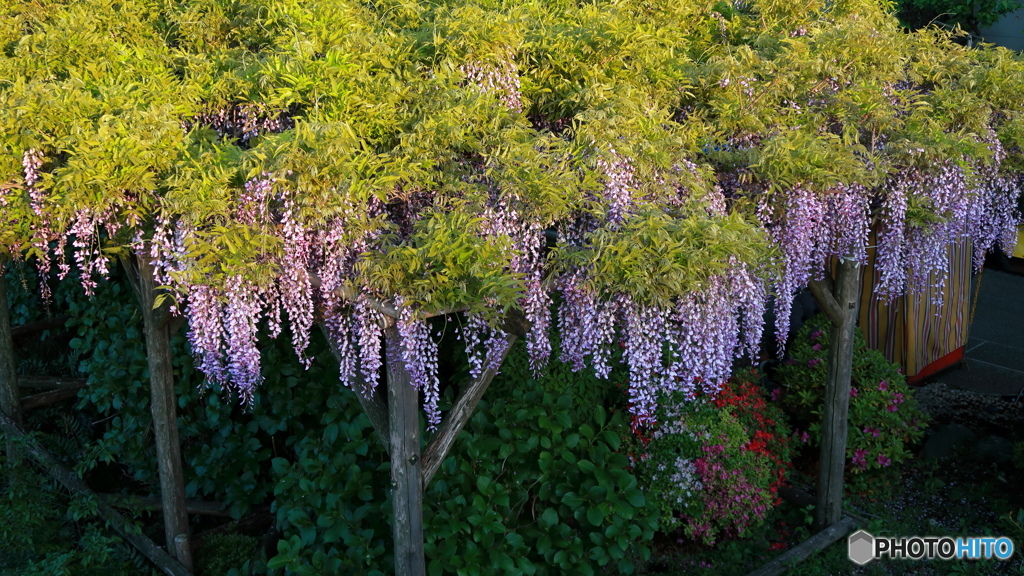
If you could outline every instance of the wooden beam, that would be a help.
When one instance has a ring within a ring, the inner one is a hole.
[[[157,546],[137,529],[130,527],[126,519],[89,489],[82,480],[61,464],[32,438],[25,435],[17,424],[4,414],[0,414],[0,428],[8,435],[19,440],[28,456],[37,462],[53,477],[72,493],[96,500],[96,511],[124,540],[137,549],[163,573],[169,576],[191,576],[189,571],[181,564]]]
[[[346,286],[341,286],[334,291],[339,296],[350,303],[361,302],[378,312],[386,316],[396,320],[400,318],[400,312],[396,309],[392,303],[381,301],[359,293],[355,290]],[[322,286],[322,280],[315,274],[309,272],[310,285],[314,288],[318,288]]]
[[[831,279],[826,276],[826,280],[812,280],[808,286],[817,302],[831,322],[835,324],[842,322],[842,311],[840,306],[833,295],[833,289]]]
[[[445,459],[463,427],[470,419],[477,405],[502,364],[517,337],[513,335],[507,335],[506,344],[498,353],[496,358],[488,357],[483,372],[461,391],[453,407],[445,417],[437,433],[428,444],[423,454],[421,471],[423,488],[427,487]]]
[[[784,500],[802,509],[816,505],[816,499],[814,495],[805,490],[795,486],[790,485],[779,487],[779,496]],[[865,525],[869,522],[865,516],[865,512],[847,505],[843,507],[843,515],[851,518],[856,521],[859,525]]]
[[[858,307],[860,300],[860,263],[848,258],[838,264],[834,303],[839,307],[838,318],[832,323],[831,340],[827,358],[825,394],[822,416],[822,440],[814,528],[819,531],[837,522],[842,515],[842,505],[848,429],[848,417],[854,347],[854,332],[856,328]]]
[[[59,328],[63,328],[69,318],[66,314],[56,317],[48,318],[27,324],[22,325],[12,328],[11,332],[12,338],[20,338],[41,332],[48,329]]]
[[[531,324],[521,310],[513,309],[506,314],[501,329],[506,333],[521,338],[525,338],[531,328]]]
[[[88,382],[84,379],[54,378],[45,378],[33,377],[31,378],[18,378],[17,384],[19,388],[27,389],[56,390],[72,388],[77,389],[84,387]]]
[[[265,533],[274,526],[276,519],[276,514],[270,512],[270,505],[257,506],[250,514],[236,520],[201,532],[193,536],[193,548],[199,548],[205,540],[214,535],[231,533],[252,534]]]
[[[125,496],[118,494],[98,494],[100,498],[111,506],[118,508],[138,510],[152,510],[163,511],[162,499],[158,497]],[[231,514],[225,510],[223,504],[201,501],[186,500],[185,503],[188,514],[230,518]]]
[[[20,406],[22,411],[26,411],[50,405],[68,399],[77,397],[79,390],[85,386],[81,385],[77,387],[67,387],[40,393],[20,398]]]
[[[182,462],[176,417],[177,400],[174,388],[174,375],[170,345],[170,336],[166,320],[169,313],[167,304],[156,307],[156,297],[160,294],[155,277],[155,270],[148,257],[140,253],[126,259],[132,284],[138,297],[143,319],[150,384],[150,406],[153,422],[166,540],[175,558],[190,572],[193,568],[193,562],[187,540],[190,534],[189,521],[186,507]],[[186,539],[184,545],[178,545],[180,535]]]
[[[372,386],[372,390],[369,396],[364,395],[361,389],[365,383],[357,383],[357,388],[354,392],[363,410],[373,426],[375,434],[386,452],[390,452],[389,416],[387,402],[379,386]],[[321,321],[319,325],[336,359],[340,363],[344,361],[341,353],[336,344],[329,334],[327,327]]]
[[[812,554],[825,548],[848,534],[856,527],[856,523],[852,518],[845,516],[840,520],[810,538],[754,571],[749,573],[748,576],[778,576],[787,572],[794,566],[807,558]]]
[[[385,330],[385,341],[390,433],[390,449],[395,576],[425,576],[424,536],[422,515],[423,499],[420,453],[420,429],[418,391],[412,386],[411,377],[402,358],[402,343],[397,328],[393,326]]]

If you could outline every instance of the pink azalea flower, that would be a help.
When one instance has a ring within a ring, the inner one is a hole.
[[[808,361],[808,367],[812,367],[811,368],[815,367],[821,363],[821,360],[818,358],[812,358],[812,359]]]
[[[815,344],[812,346],[812,350],[817,351],[821,350],[822,347],[821,344]]]
[[[884,467],[888,467],[891,463],[891,459],[883,455],[879,455],[877,459],[878,464]]]
[[[853,464],[863,471],[867,466],[866,459],[869,451],[862,449],[856,449],[851,459]]]
[[[850,392],[850,397],[855,397],[859,396],[859,390],[855,387],[851,387]]]
[[[889,388],[887,382],[883,380],[879,384],[879,390],[881,391],[885,391]]]

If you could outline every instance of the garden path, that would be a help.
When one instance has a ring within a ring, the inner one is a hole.
[[[951,387],[986,394],[1006,396],[1024,396],[1024,276],[992,268],[987,266],[982,273],[980,292],[965,352],[965,361],[958,367],[938,375],[930,380],[944,383]]]

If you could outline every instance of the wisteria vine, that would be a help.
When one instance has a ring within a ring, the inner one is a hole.
[[[581,212],[570,222],[542,223],[523,218],[517,194],[495,189],[482,215],[484,234],[509,238],[516,249],[509,268],[524,282],[520,305],[530,325],[526,340],[532,370],[541,372],[551,356],[552,293],[558,292],[557,323],[561,344],[559,359],[578,370],[590,367],[599,377],[609,377],[617,344],[628,369],[630,398],[636,426],[651,424],[659,389],[714,392],[740,356],[758,357],[769,290],[765,280],[748,264],[733,258],[724,272],[710,277],[696,290],[676,297],[670,306],[639,302],[626,293],[598,293],[582,268],[548,279],[546,236],[552,229],[563,231],[560,242],[585,250],[590,234],[602,227],[617,229],[637,212],[633,194],[639,187],[630,159],[613,152],[595,164],[605,176],[603,191],[593,200],[604,206],[603,217]],[[356,287],[357,296],[342,295],[361,255],[373,249],[383,230],[353,234],[344,215],[333,217],[327,226],[311,226],[303,220],[287,178],[263,173],[241,187],[232,212],[236,221],[278,236],[281,246],[277,281],[263,286],[236,275],[217,285],[187,274],[194,265],[188,244],[195,232],[184,222],[158,217],[150,241],[136,237],[132,246],[154,260],[158,282],[176,292],[172,311],[188,315],[188,336],[197,365],[209,382],[233,390],[248,404],[262,379],[257,335],[262,318],[275,338],[288,325],[295,352],[307,367],[312,360],[304,355],[319,311],[326,333],[339,355],[341,380],[369,395],[381,377],[385,316],[369,302],[382,296]],[[1012,250],[1019,218],[1015,203],[1021,192],[1022,178],[1000,174],[998,167],[977,165],[971,170],[950,161],[934,169],[908,168],[878,189],[852,184],[820,192],[797,185],[778,203],[764,193],[759,211],[761,223],[778,249],[780,274],[774,281],[776,332],[780,345],[785,342],[793,296],[809,281],[821,277],[830,256],[867,262],[873,205],[881,216],[875,256],[880,279],[876,292],[885,299],[925,285],[941,286],[948,267],[946,244],[964,239],[973,241],[976,267],[991,246]],[[402,344],[400,358],[423,397],[430,427],[440,424],[436,337],[416,311],[395,294],[389,300],[402,314],[395,322]],[[79,210],[61,238],[72,250],[85,292],[92,293],[98,277],[109,273],[109,258],[99,250],[102,229],[109,238],[119,232],[111,211]],[[471,376],[478,377],[506,351],[508,340],[491,318],[469,314],[458,331],[469,356]],[[37,186],[43,155],[28,149],[23,160],[25,186],[36,221],[35,243],[41,248],[54,237],[45,211],[46,194]],[[709,217],[726,214],[730,183],[720,183],[704,196]],[[942,217],[924,224],[910,220],[912,197]],[[388,208],[375,199],[368,213],[384,215]],[[43,257],[38,265],[43,278],[49,273],[49,260]],[[58,259],[60,277],[67,275],[71,266]],[[996,140],[992,145],[997,163],[1003,154]]]

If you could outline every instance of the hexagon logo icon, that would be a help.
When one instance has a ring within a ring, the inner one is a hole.
[[[848,543],[848,553],[850,560],[859,565],[864,565],[874,559],[874,539],[871,534],[863,530],[859,530],[849,536]]]

